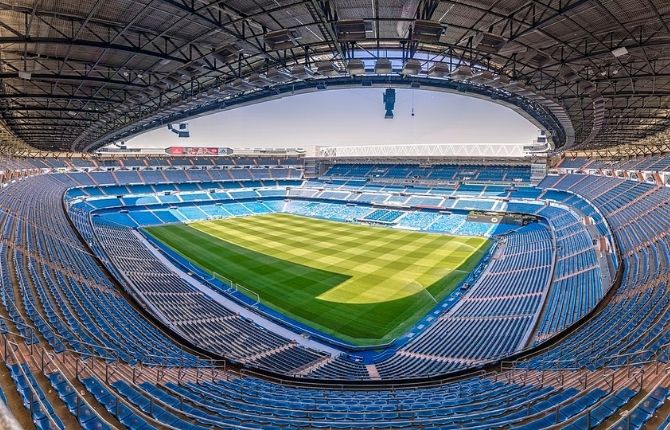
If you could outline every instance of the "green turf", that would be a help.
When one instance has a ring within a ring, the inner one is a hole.
[[[270,214],[193,223],[160,226],[145,229],[153,236],[181,255],[212,273],[224,276],[259,294],[262,303],[316,329],[355,345],[372,346],[387,342],[403,334],[442,299],[457,287],[485,254],[489,244],[485,238],[441,235],[329,221],[286,214]]]

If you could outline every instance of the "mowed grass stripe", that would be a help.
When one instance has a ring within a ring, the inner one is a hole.
[[[305,245],[309,245],[309,250],[314,253],[321,249],[331,252],[334,250],[345,253],[354,245],[359,245],[361,241],[367,238],[373,239],[377,234],[374,230],[367,232],[363,231],[354,237],[348,235],[350,230],[345,228],[337,228],[315,231],[313,226],[305,218],[291,217],[281,217],[282,223],[281,229],[277,229],[277,220],[261,216],[229,219],[230,223],[223,224],[205,223],[196,223],[191,226],[195,228],[216,235],[221,233],[235,236],[235,241],[246,242],[271,249],[277,246],[284,246],[302,249]],[[263,243],[258,243],[255,239],[257,234],[263,234]],[[237,230],[231,234],[230,229]]]
[[[327,256],[336,255],[340,258],[380,263],[374,258],[394,260],[393,255],[397,255],[403,258],[409,266],[419,262],[430,255],[437,247],[446,247],[455,262],[460,263],[460,259],[467,256],[473,248],[462,241],[460,237],[456,238],[439,235],[433,235],[353,225],[348,225],[349,235],[343,237],[340,233],[333,235],[323,229],[315,231],[311,219],[292,216],[288,218],[295,225],[298,220],[298,228],[288,228],[291,223],[287,223],[278,230],[276,222],[264,216],[226,220],[226,224],[200,223],[191,224],[193,227],[219,237],[225,235],[226,240],[260,251],[265,251],[283,258],[285,253],[293,253],[297,255],[322,255]],[[378,240],[370,239],[379,237],[380,232],[388,234],[389,237]],[[321,221],[323,223],[340,225],[340,223]],[[485,240],[478,238],[473,238],[480,244]],[[310,261],[304,260],[299,263],[310,265]],[[262,237],[262,241],[255,240],[258,236]],[[273,217],[287,215],[272,215]]]
[[[364,227],[355,229],[365,234],[363,239],[352,233],[353,239],[335,242],[324,239],[329,235],[324,234],[321,241],[312,243],[294,239],[304,237],[301,233],[302,228],[292,228],[287,232],[278,231],[276,224],[264,222],[268,220],[262,216],[249,226],[250,218],[238,219],[239,222],[214,225],[210,223],[204,225],[192,224],[193,227],[243,246],[300,264],[340,273],[345,273],[351,276],[351,280],[318,298],[333,301],[346,301],[352,303],[388,300],[414,294],[425,285],[431,284],[454,269],[454,264],[446,264],[438,270],[439,256],[435,249],[445,243],[454,243],[444,236],[432,235],[429,240],[436,246],[428,246],[421,243],[410,243],[408,238],[416,242],[426,238],[426,235],[408,234],[404,232],[393,232],[392,236],[400,236],[404,245],[398,245],[398,240],[384,240],[376,247],[378,251],[360,254],[360,245],[372,229],[378,235],[388,229],[373,229]],[[414,264],[417,259],[430,260],[430,251],[421,256],[421,249],[432,249],[433,260],[426,270],[420,271],[422,266]],[[369,273],[378,273],[384,276],[385,283],[361,283]],[[263,237],[263,245],[248,237]],[[333,262],[330,258],[333,254],[345,260]],[[355,264],[341,264],[348,261]],[[456,257],[451,251],[450,258]],[[470,252],[466,252],[461,257],[467,256]],[[301,219],[301,224],[308,221]],[[327,261],[324,266],[324,257]]]
[[[402,334],[440,300],[453,290],[476,265],[488,247],[486,239],[430,234],[327,221],[285,214],[270,214],[181,225],[170,225],[147,229],[151,234],[187,258],[212,272],[219,273],[258,293],[263,303],[306,324],[357,345],[369,345],[387,341]]]

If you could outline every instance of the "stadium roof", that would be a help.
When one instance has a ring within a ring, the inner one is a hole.
[[[667,129],[670,117],[670,2],[663,0],[553,0],[531,1],[507,0],[307,0],[62,0],[56,1],[0,0],[0,140],[16,148],[26,144],[41,150],[88,151],[166,123],[298,91],[351,86],[391,84],[469,92],[521,108],[551,133],[555,146],[591,148],[632,143]]]

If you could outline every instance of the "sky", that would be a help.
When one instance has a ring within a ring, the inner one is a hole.
[[[239,148],[259,147],[268,148],[307,148],[315,146],[430,144],[468,143],[529,144],[537,137],[537,128],[511,109],[483,100],[461,95],[422,90],[396,90],[395,119],[384,119],[383,88],[332,90],[293,96],[217,113],[188,121],[191,138],[179,138],[165,127],[137,136],[127,142],[128,147],[161,148],[172,146],[209,146]]]

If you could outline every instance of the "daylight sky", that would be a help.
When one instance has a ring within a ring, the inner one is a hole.
[[[383,88],[336,90],[294,96],[218,113],[189,121],[190,138],[178,138],[164,127],[136,137],[127,142],[128,147],[219,146],[236,148],[245,147],[299,147],[386,144],[471,143],[530,144],[537,136],[537,128],[514,111],[493,103],[466,96],[417,90],[396,90],[395,119],[384,119]],[[415,115],[411,115],[413,106]]]

